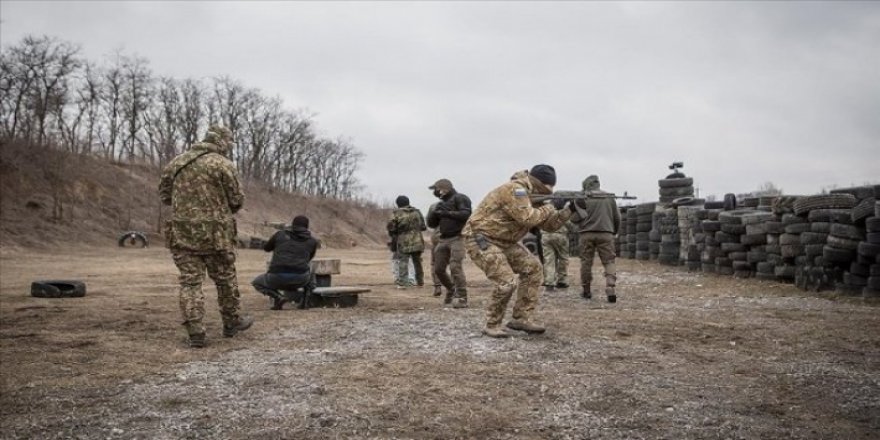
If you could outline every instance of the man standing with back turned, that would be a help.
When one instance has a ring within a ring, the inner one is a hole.
[[[449,179],[440,179],[429,187],[441,201],[429,212],[427,223],[429,227],[436,228],[440,234],[433,256],[435,260],[433,267],[436,277],[446,289],[446,297],[443,303],[450,304],[455,308],[467,308],[467,292],[466,279],[462,265],[465,255],[464,245],[461,236],[461,231],[471,214],[471,200],[465,195],[457,192]],[[446,271],[448,265],[452,278]]]
[[[468,255],[493,283],[494,287],[487,310],[487,319],[483,334],[497,338],[510,336],[501,326],[507,305],[514,291],[518,293],[513,312],[513,319],[507,323],[507,328],[533,333],[543,333],[545,328],[531,321],[531,315],[537,303],[539,290],[543,279],[542,265],[520,242],[530,228],[538,227],[542,229],[555,230],[571,217],[571,205],[567,204],[559,211],[551,204],[545,204],[537,208],[533,207],[529,196],[533,194],[550,195],[556,182],[556,174],[553,167],[544,164],[534,166],[531,170],[518,172],[507,182],[493,190],[484,198],[466,224],[462,232]]]
[[[617,298],[615,291],[616,281],[614,236],[618,233],[620,222],[620,214],[614,198],[600,198],[579,199],[575,201],[575,212],[572,218],[572,223],[576,224],[580,234],[581,258],[581,283],[583,288],[582,297],[587,300],[592,297],[591,293],[592,269],[594,253],[598,253],[600,259],[604,267],[606,283],[606,293],[608,302],[615,303]],[[599,176],[591,175],[584,180],[582,185],[584,192],[606,194],[600,190]]]
[[[252,318],[240,315],[239,293],[236,276],[234,245],[236,230],[233,214],[241,208],[244,199],[236,169],[228,156],[233,142],[231,131],[225,127],[213,126],[208,129],[202,142],[194,144],[188,151],[174,158],[163,170],[159,186],[159,194],[163,203],[172,206],[171,218],[165,224],[166,243],[180,272],[180,306],[191,347],[204,347],[206,339],[203,319],[205,314],[204,303],[205,299],[201,287],[206,271],[216,286],[225,337],[230,337],[249,328],[253,322]]]

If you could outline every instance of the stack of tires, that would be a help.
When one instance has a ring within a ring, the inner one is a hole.
[[[780,252],[782,257],[782,264],[776,266],[776,275],[779,280],[786,281],[795,281],[798,265],[803,266],[805,261],[804,248],[800,240],[800,235],[805,232],[810,230],[810,224],[806,219],[794,214],[784,214],[781,219],[782,220],[783,232],[779,237]]]
[[[749,265],[750,274],[761,279],[771,279],[775,278],[775,265],[767,263],[767,224],[777,219],[775,215],[769,212],[762,210],[756,210],[753,213],[741,216],[741,221],[745,227],[745,233],[740,237],[740,241],[746,248],[746,260]]]
[[[627,228],[626,223],[627,215],[626,213],[630,206],[623,206],[618,208],[620,213],[621,223],[617,236],[615,238],[615,243],[616,255],[621,258],[625,258],[626,246]]]
[[[745,233],[745,226],[742,221],[743,216],[754,212],[753,210],[741,209],[731,211],[725,211],[719,214],[719,219],[721,226],[721,230],[716,233],[716,240],[720,245],[720,257],[716,258],[716,270],[720,273],[727,275],[733,275],[740,278],[750,278],[752,270],[747,260],[747,255],[748,247],[741,242],[741,238]]]
[[[705,273],[717,273],[716,259],[721,256],[720,245],[716,238],[716,233],[721,231],[721,224],[718,219],[721,211],[720,209],[710,209],[705,212],[706,219],[701,221],[701,226],[704,236],[704,242],[701,257],[701,270]]]
[[[627,233],[626,238],[626,245],[625,258],[629,258],[631,259],[635,258],[636,246],[636,237],[637,211],[634,206],[629,208],[626,213],[626,229]]]
[[[803,248],[804,257],[796,262],[801,266],[797,271],[799,276],[796,282],[801,289],[819,290],[833,283],[840,291],[861,292],[861,287],[850,286],[842,280],[839,274],[843,269],[848,269],[850,264],[854,261],[859,239],[863,234],[852,224],[851,212],[856,203],[855,197],[850,194],[829,194],[800,197],[792,205],[794,213],[809,220],[807,232],[799,242]],[[822,255],[816,255],[818,247],[821,243]],[[824,244],[820,242],[824,239]]]
[[[684,173],[676,172],[658,181],[659,189],[659,201],[662,203],[671,203],[673,200],[684,197],[694,197],[693,179],[682,174]]]
[[[660,218],[660,231],[661,235],[660,252],[658,255],[658,260],[660,264],[665,265],[677,266],[679,264],[680,242],[677,211],[674,209],[665,209],[664,216]]]
[[[665,209],[656,209],[652,214],[652,228],[649,234],[649,244],[650,260],[658,260],[660,251],[662,234],[661,231],[661,224],[666,215]]]
[[[873,215],[865,220],[865,225],[867,233],[865,241],[860,243],[858,251],[858,259],[861,265],[862,273],[867,273],[866,285],[863,289],[863,297],[868,298],[880,298],[880,202],[875,201]],[[873,261],[871,258],[873,254]]]
[[[645,203],[637,205],[635,210],[637,214],[636,219],[636,249],[635,258],[639,260],[649,260],[650,256],[650,243],[649,234],[652,229],[652,217],[656,204],[654,203]]]
[[[680,248],[679,249],[679,260],[690,270],[700,270],[700,254],[694,242],[694,223],[697,217],[697,213],[702,209],[702,205],[690,205],[686,206],[677,206],[677,212],[679,227]]]

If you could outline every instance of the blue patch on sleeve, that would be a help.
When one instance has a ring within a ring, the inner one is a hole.
[[[514,196],[517,197],[526,197],[528,194],[526,189],[520,188],[516,188],[514,191]]]

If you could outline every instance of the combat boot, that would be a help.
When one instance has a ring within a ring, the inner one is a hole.
[[[223,333],[223,337],[234,337],[238,333],[246,330],[250,328],[254,322],[253,318],[249,316],[240,316],[237,324],[228,326],[224,324]]]
[[[445,296],[444,299],[444,303],[445,305],[449,305],[451,304],[453,299],[453,295],[452,291],[447,291]]]
[[[516,320],[516,319],[508,322],[506,325],[509,328],[515,330],[523,331],[530,334],[541,334],[546,331],[545,327],[536,324],[528,320]]]
[[[544,284],[543,286],[545,291],[549,292],[554,290],[555,289],[554,285],[550,284]]]
[[[465,297],[461,297],[459,298],[454,298],[452,302],[452,308],[459,309],[464,308],[468,308],[467,298]]]
[[[583,284],[583,289],[581,294],[582,298],[587,299],[591,299],[592,297],[590,286],[589,284],[585,284],[584,286]]]
[[[204,333],[189,334],[189,347],[194,348],[201,348],[205,347],[206,343],[206,334]]]
[[[569,286],[569,284],[564,282],[559,282],[554,286],[558,289],[567,289]]]
[[[433,296],[435,297],[439,297],[442,295],[442,291],[441,286],[437,285],[434,286]]]
[[[499,326],[495,326],[491,327],[487,326],[482,329],[482,334],[494,338],[507,338],[511,336],[509,333]]]
[[[616,295],[614,286],[609,286],[604,290],[606,291],[607,299],[609,303],[616,303],[617,298]]]

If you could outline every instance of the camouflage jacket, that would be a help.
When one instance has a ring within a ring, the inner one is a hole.
[[[504,247],[514,245],[522,239],[529,230],[535,227],[554,232],[572,217],[569,209],[557,210],[549,203],[537,208],[533,207],[529,197],[535,190],[534,186],[527,171],[522,171],[515,174],[510,181],[493,190],[483,199],[466,224],[462,234],[467,238],[479,232],[492,242]]]
[[[396,239],[397,252],[406,253],[422,252],[424,249],[424,240],[421,233],[427,229],[424,218],[419,210],[411,206],[407,206],[393,211],[392,217],[387,224],[387,229],[390,235]]]
[[[186,152],[174,158],[163,170],[159,185],[159,194],[163,203],[172,206],[171,219],[165,223],[166,244],[170,249],[203,252],[209,252],[233,249],[236,235],[236,228],[233,214],[241,208],[244,199],[236,169],[231,161],[224,156],[225,150],[218,145],[203,142],[195,144]]]

